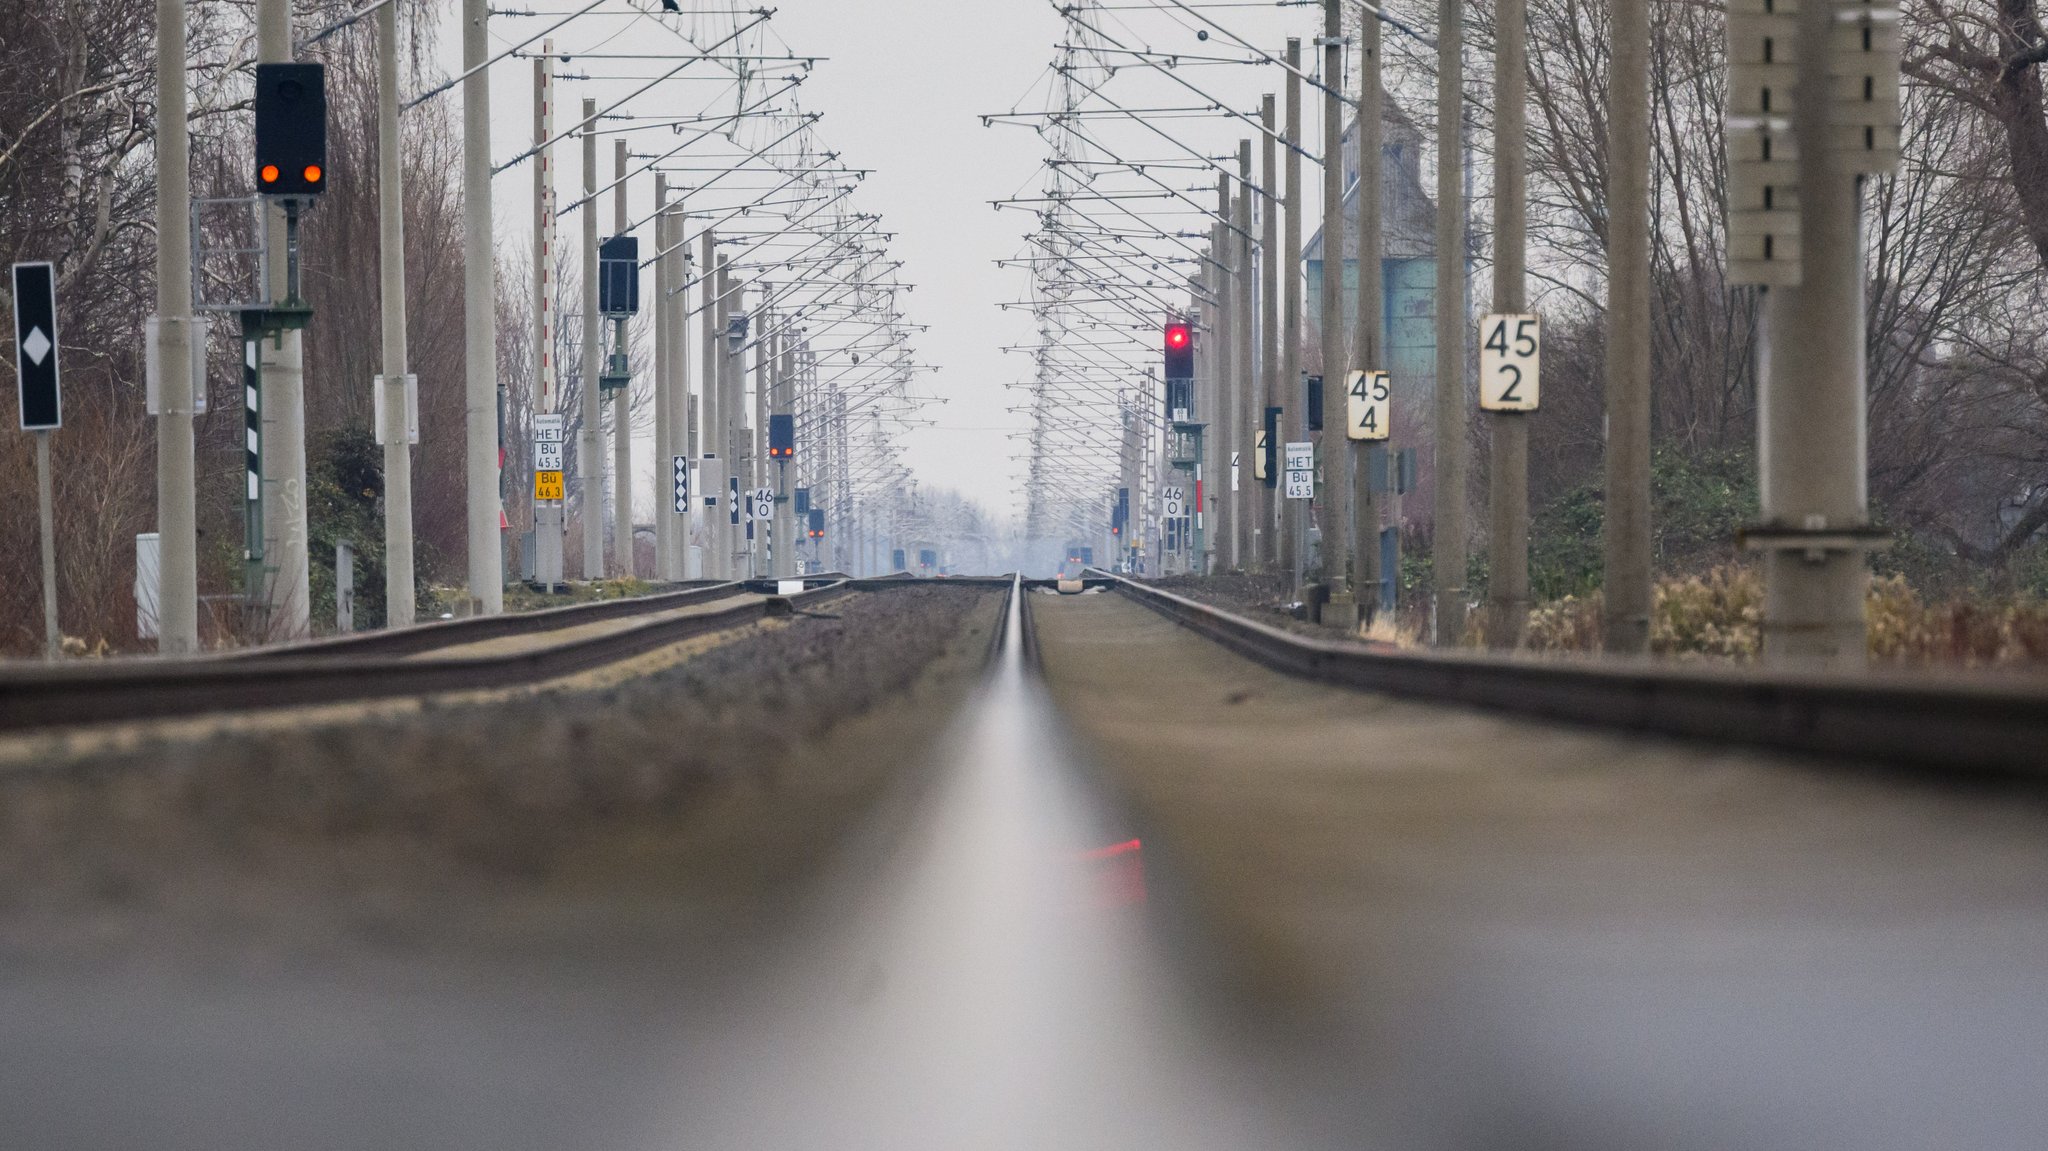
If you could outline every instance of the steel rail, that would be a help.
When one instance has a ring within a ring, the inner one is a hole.
[[[416,660],[384,654],[368,656],[318,656],[292,654],[265,660],[208,658],[0,669],[0,731],[58,728],[123,721],[250,711],[532,685],[610,664],[692,638],[739,627],[849,592],[847,581],[835,581],[788,596],[772,595],[697,614],[652,620],[615,631],[511,653]],[[731,585],[702,590],[724,592]]]
[[[537,634],[607,620],[708,602],[745,591],[739,582],[685,581],[693,586],[677,591],[421,624],[412,627],[348,634],[295,643],[244,649],[201,658],[220,661],[273,661],[292,658],[409,655],[494,639]]]
[[[1120,593],[1183,626],[1269,668],[1295,677],[1421,700],[1456,704],[1598,728],[1939,771],[2048,779],[2048,687],[1986,680],[1939,682],[1905,674],[1803,674],[1614,660],[1584,662],[1498,655],[1411,652],[1297,635],[1119,576],[1098,572]]]

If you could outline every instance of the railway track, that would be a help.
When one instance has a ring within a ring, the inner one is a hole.
[[[1925,769],[2040,779],[2048,778],[2048,689],[2040,684],[1979,679],[1939,681],[1905,674],[1803,674],[1642,661],[1578,661],[1466,653],[1409,652],[1297,635],[1119,576],[1097,572],[1089,578],[1242,655],[1288,675],[1415,699],[1459,704],[1585,726]]]
[[[848,592],[852,581],[838,576],[807,580],[804,592],[777,594],[777,581],[721,583],[644,597],[469,619],[187,660],[148,660],[0,669],[0,731],[18,731],[146,719],[246,711],[528,685],[604,666],[682,641],[799,611]],[[503,652],[417,657],[502,639],[584,631],[586,625],[649,615],[645,622]],[[737,602],[684,615],[677,610],[714,604],[728,598]]]

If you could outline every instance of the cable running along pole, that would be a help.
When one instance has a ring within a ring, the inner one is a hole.
[[[1462,144],[1463,0],[1439,0],[1438,68],[1435,329],[1436,344],[1433,575],[1435,598],[1435,644],[1455,647],[1462,639],[1465,628],[1466,567],[1465,508],[1467,487],[1465,381],[1466,280],[1464,162]]]

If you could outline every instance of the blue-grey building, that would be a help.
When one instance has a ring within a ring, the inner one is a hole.
[[[1434,205],[1419,183],[1421,132],[1388,98],[1383,99],[1382,262],[1381,273],[1390,363],[1375,366],[1392,372],[1397,395],[1410,400],[1397,415],[1423,414],[1434,376]],[[1358,132],[1355,119],[1342,136],[1345,171],[1343,277],[1344,281],[1342,321],[1348,327],[1355,322],[1357,302],[1357,258]],[[1305,318],[1309,333],[1307,355],[1319,346],[1320,318],[1319,304],[1324,264],[1323,239],[1320,228],[1304,248],[1307,282]]]

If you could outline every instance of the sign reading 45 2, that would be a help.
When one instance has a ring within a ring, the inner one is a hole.
[[[1347,415],[1348,438],[1354,440],[1382,441],[1389,438],[1391,410],[1390,374],[1383,371],[1351,371],[1347,377]]]
[[[1480,408],[1493,411],[1534,411],[1539,405],[1540,319],[1537,315],[1494,314],[1482,318],[1479,365]]]

